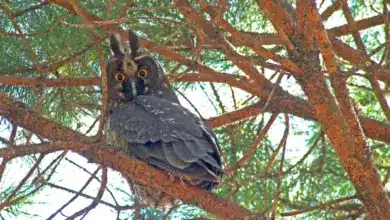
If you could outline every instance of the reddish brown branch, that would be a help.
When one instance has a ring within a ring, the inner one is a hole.
[[[288,70],[294,75],[302,75],[302,70],[298,67],[291,61],[287,59],[277,55],[267,50],[247,36],[233,27],[220,15],[215,11],[214,11],[212,7],[207,7],[207,5],[201,4],[204,10],[206,10],[211,16],[213,21],[226,31],[230,33],[235,43],[242,44],[250,47],[260,56],[266,59],[271,59],[281,64],[284,69]]]
[[[75,140],[79,141],[86,140],[86,137],[81,134],[70,129],[66,128],[47,119],[36,113],[25,108],[24,104],[19,102],[15,102],[10,98],[3,93],[0,92],[0,115],[9,119],[13,122],[14,125],[21,126],[28,130],[33,132],[38,135],[46,138],[50,140],[63,141],[70,141]]]
[[[269,83],[267,79],[262,75],[259,72],[254,65],[237,52],[233,47],[215,28],[210,22],[201,15],[198,11],[191,7],[191,6],[187,0],[174,0],[175,4],[180,10],[184,16],[188,23],[194,23],[201,28],[203,32],[207,35],[209,39],[215,41],[221,48],[226,55],[230,58],[232,62],[254,81],[258,83],[258,86],[262,86],[266,87]]]
[[[96,145],[92,143],[86,144],[75,142],[63,142],[59,141],[61,142],[56,142],[43,144],[21,145],[17,145],[16,147],[10,148],[1,148],[0,151],[0,157],[5,158],[21,157],[34,154],[41,153],[51,153],[56,151],[65,150],[73,150],[77,149],[79,151],[83,151],[88,150]]]
[[[379,25],[384,24],[385,20],[385,19],[382,15],[379,15],[371,17],[356,21],[356,29],[360,31],[363,30]],[[329,29],[328,32],[333,36],[342,36],[347,35],[351,33],[351,30],[348,24],[346,24],[344,25]]]
[[[280,95],[278,90],[273,98],[270,102],[266,112],[273,112],[278,113],[282,112],[291,114],[309,120],[317,120],[312,107],[308,102],[290,95]],[[216,74],[215,76],[206,74],[189,74],[187,75],[183,75],[178,78],[175,77],[171,79],[176,82],[185,81],[201,81],[226,83],[234,87],[240,88],[264,99],[267,99],[270,90],[262,90],[251,85],[244,79],[238,79],[227,74]],[[217,127],[232,123],[236,121],[244,120],[258,115],[265,102],[261,102],[217,117],[211,118],[208,121],[209,125],[213,127]],[[360,116],[360,120],[364,130],[368,137],[388,143],[390,143],[390,125],[365,117]],[[12,105],[21,105],[21,103],[13,103],[5,94],[1,93],[0,94],[0,115],[4,116],[13,115],[20,124],[22,118],[26,115],[26,112],[15,112],[8,110],[8,106]],[[39,125],[41,126],[45,126],[46,119]],[[203,73],[208,73],[209,69],[204,69]],[[51,130],[56,132],[56,129]]]
[[[113,152],[104,147],[99,144],[85,143],[88,139],[79,133],[52,122],[33,112],[29,111],[22,105],[15,102],[11,99],[0,93],[0,100],[6,102],[0,102],[0,114],[11,120],[16,124],[52,141],[70,141],[68,142],[58,142],[54,144],[49,144],[45,146],[38,145],[39,150],[42,153],[52,152],[56,150],[62,150],[69,149],[81,153],[87,150],[90,156],[97,162],[113,169],[119,171],[127,177],[139,183],[174,196],[186,203],[196,205],[224,219],[266,219],[261,215],[254,215],[244,208],[213,195],[212,193],[202,190],[196,187],[191,187],[184,184],[179,180],[172,180],[170,175],[160,170],[153,168],[142,162],[131,157],[127,157],[117,152]],[[21,156],[35,153],[39,151],[31,146],[12,149],[6,148],[0,150],[0,155],[5,156],[13,156],[17,155]]]
[[[312,45],[303,44],[299,59],[303,61],[302,65],[305,71],[304,77],[300,79],[300,83],[309,100],[313,105],[317,116],[339,157],[342,165],[348,174],[357,191],[362,201],[373,219],[390,219],[390,201],[385,193],[375,166],[371,160],[368,146],[354,110],[351,105],[346,87],[344,81],[339,78],[332,77],[332,85],[335,89],[339,106],[335,101],[326,83],[326,79],[320,71],[320,64],[319,57],[315,49],[312,49]],[[314,1],[308,0],[300,0],[301,4],[296,3],[301,7],[306,7],[309,14],[308,20],[311,22],[305,23],[307,29],[313,29],[318,34],[321,30],[319,15]],[[304,33],[300,33],[305,37],[309,37]],[[320,39],[320,34],[316,36]]]
[[[348,5],[348,2],[346,1],[338,0],[342,5],[342,9],[346,18],[349,28],[348,28],[351,32],[358,49],[363,53],[366,54],[366,52],[364,44],[362,38],[361,40],[360,34],[355,21],[353,17],[352,13]]]
[[[359,66],[363,65],[367,62],[372,63],[374,69],[375,68],[378,79],[387,83],[390,83],[390,70],[384,69],[377,65],[368,57],[339,40],[334,37],[339,36],[350,34],[351,30],[349,28],[349,24],[327,30],[329,37],[331,40],[334,49],[337,54],[344,59],[354,64]],[[256,0],[264,12],[265,11],[267,13],[268,17],[274,25],[279,27],[285,32],[287,36],[293,37],[296,35],[295,30],[295,25],[292,21],[288,13],[281,7],[276,2],[261,0]],[[372,27],[376,25],[379,25],[384,23],[386,19],[383,16],[379,15],[373,17],[356,21],[356,26],[357,30],[361,30]]]
[[[279,30],[282,30],[284,35],[291,37],[289,39],[293,38],[295,33],[295,26],[293,23],[292,17],[288,14],[286,10],[279,4],[279,1],[258,0],[256,1],[260,8],[265,12],[267,16],[275,27]]]
[[[162,191],[168,194],[173,195],[187,203],[196,205],[207,211],[215,214],[222,219],[266,219],[261,215],[256,215],[252,214],[243,208],[216,196],[206,191],[190,186],[186,186],[177,179],[172,181],[172,178],[166,173],[148,166],[143,162],[126,157],[119,153],[109,152],[103,148],[96,148],[92,153],[94,159],[98,162],[116,170],[120,170],[122,174],[141,184],[149,186],[157,190]],[[117,162],[121,160],[121,164]]]
[[[336,1],[332,3],[331,6],[328,7],[321,15],[321,17],[322,21],[326,21],[333,13],[340,9],[341,6],[340,1]]]
[[[346,85],[346,79],[338,73],[338,68],[335,57],[334,58],[333,48],[321,20],[317,10],[314,5],[308,6],[311,19],[308,19],[312,22],[306,26],[310,27],[316,31],[316,38],[320,44],[319,46],[331,79],[331,84],[335,92],[337,100],[341,110],[342,115],[346,119],[347,125],[351,132],[352,138],[356,145],[361,149],[367,149],[368,147],[365,136],[356,113],[353,105],[350,99],[349,93],[348,89]],[[351,26],[351,27],[355,41],[361,53],[366,54],[366,51],[362,40],[359,34],[356,30],[355,23],[350,10],[348,6],[347,2],[343,2],[342,5],[343,10],[348,22]]]
[[[372,89],[380,105],[382,110],[388,121],[390,121],[390,108],[385,96],[384,95],[380,87],[380,85],[377,79],[375,72],[369,78],[369,79]]]
[[[277,89],[274,97],[270,102],[266,112],[282,113],[288,113],[305,119],[317,121],[317,117],[314,112],[312,105],[305,101],[296,97],[288,95],[281,95]],[[235,78],[226,74],[206,75],[208,74],[187,74],[171,80],[178,82],[183,81],[188,82],[197,81],[226,83],[234,87],[240,88],[264,99],[267,99],[270,91],[268,90],[262,90],[250,85],[246,80]],[[266,102],[262,101],[252,105],[217,117],[211,118],[208,121],[209,125],[213,127],[217,127],[232,123],[233,122],[247,119],[258,115]],[[359,119],[364,131],[370,138],[383,141],[390,144],[390,125],[366,117],[360,116]]]
[[[95,77],[78,77],[66,78],[48,79],[34,78],[30,78],[11,76],[0,76],[0,84],[15,86],[24,86],[33,87],[41,85],[43,85],[46,87],[59,87],[82,86],[88,86],[99,85],[100,79],[101,78]]]

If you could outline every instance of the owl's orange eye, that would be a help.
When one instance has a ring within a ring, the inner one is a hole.
[[[120,82],[124,81],[126,77],[125,76],[124,74],[120,73],[116,73],[114,76],[115,80],[120,81]]]
[[[137,74],[139,77],[144,78],[148,75],[148,71],[145,69],[140,69]]]

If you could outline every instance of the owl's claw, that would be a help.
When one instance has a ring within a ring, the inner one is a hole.
[[[186,178],[183,176],[179,176],[180,182],[183,186],[187,185],[185,183]]]
[[[170,178],[172,181],[175,180],[176,177],[174,172],[172,171],[167,172],[169,173]]]

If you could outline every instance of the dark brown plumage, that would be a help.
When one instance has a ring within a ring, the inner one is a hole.
[[[205,125],[203,121],[181,106],[174,92],[167,81],[163,69],[153,56],[139,48],[139,41],[134,32],[129,31],[130,39],[128,48],[114,33],[110,37],[110,46],[114,56],[107,61],[107,79],[109,103],[109,114],[105,129],[108,143],[125,153],[148,163],[152,166],[169,172],[173,176],[179,177],[186,183],[210,190],[221,182],[223,174],[219,146],[216,138],[211,129]],[[163,206],[175,200],[171,197],[147,187],[135,184],[134,191],[142,200],[153,205]]]

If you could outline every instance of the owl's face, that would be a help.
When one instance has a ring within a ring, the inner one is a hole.
[[[144,52],[139,51],[138,39],[134,33],[130,33],[130,46],[131,52],[126,51],[127,48],[123,46],[123,42],[120,41],[118,36],[114,35],[110,35],[110,44],[113,56],[107,63],[108,95],[109,100],[113,100],[119,102],[130,101],[139,95],[157,95],[162,92],[163,83],[163,70],[153,56]]]

